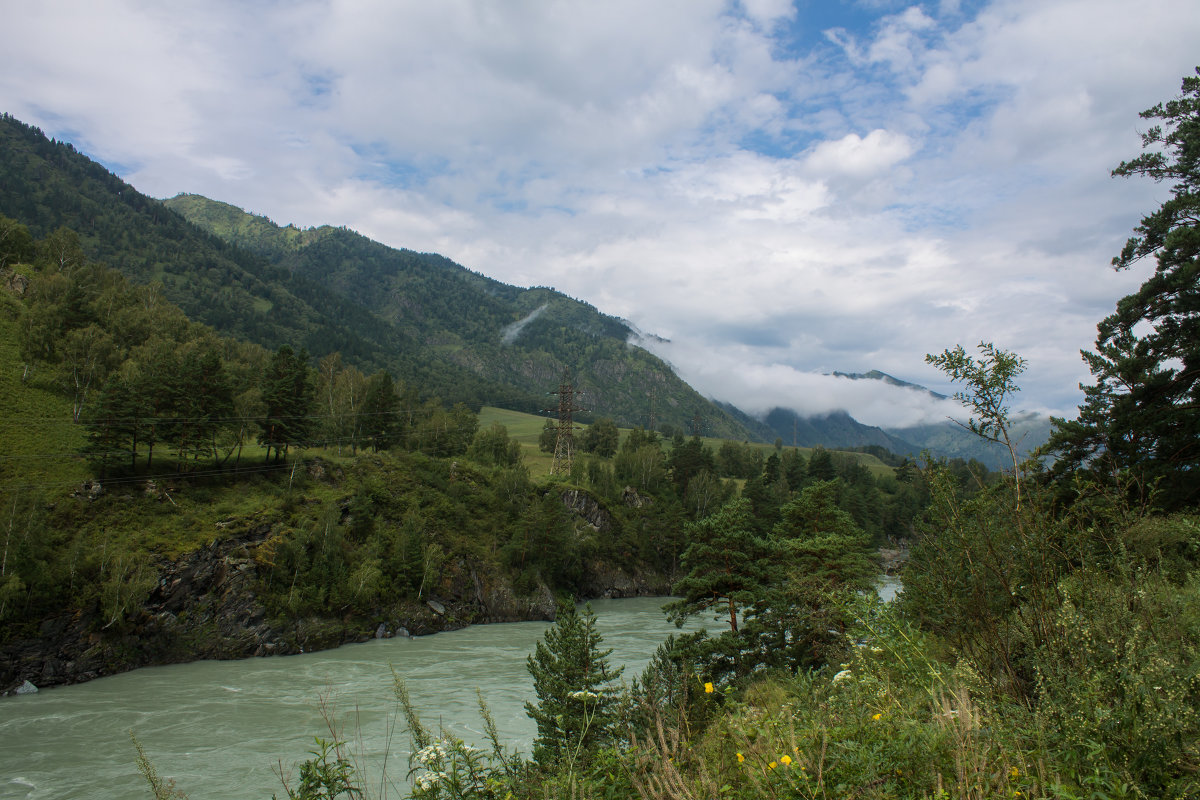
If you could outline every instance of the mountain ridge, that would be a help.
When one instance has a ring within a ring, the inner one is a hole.
[[[686,384],[661,358],[628,342],[632,330],[624,322],[548,287],[514,287],[470,270],[441,255],[390,247],[346,228],[327,226],[303,229],[277,224],[224,203],[192,194],[180,194],[163,202],[168,207],[231,244],[251,250],[277,267],[346,296],[446,360],[493,383],[546,392],[566,381],[583,393],[584,414],[610,416],[627,425],[665,423],[684,430],[698,417],[705,421],[705,433],[730,438],[756,438],[740,421]]]
[[[274,349],[286,343],[317,358],[336,352],[368,374],[384,368],[428,397],[542,413],[552,402],[547,396],[566,379],[581,389],[592,416],[611,416],[628,426],[660,421],[685,430],[695,418],[705,419],[708,434],[736,439],[757,438],[723,410],[696,392],[655,355],[627,343],[628,327],[588,305],[546,287],[510,287],[462,267],[439,255],[394,250],[345,228],[282,228],[224,204],[220,214],[248,220],[261,230],[256,240],[251,227],[226,241],[163,203],[143,194],[68,143],[51,140],[42,131],[5,114],[0,117],[0,212],[21,222],[39,239],[63,227],[74,231],[85,258],[109,264],[139,284],[161,283],[164,295],[192,318],[217,330]],[[545,309],[505,345],[500,332],[544,305]]]
[[[805,416],[789,409],[777,407],[764,414],[763,422],[786,444],[794,443],[800,446],[848,447],[881,446],[899,455],[916,458],[926,451],[936,457],[977,461],[992,469],[1011,468],[1011,457],[1003,445],[982,439],[950,418],[938,422],[904,426],[871,426],[863,424],[844,411]],[[1017,412],[1012,413],[1010,433],[1017,444],[1018,457],[1026,457],[1049,438],[1051,427],[1050,417],[1032,412]],[[922,393],[934,400],[942,401],[952,399],[920,385],[899,379],[878,370],[871,370],[865,373],[832,372],[832,376],[853,380],[874,380],[899,388]]]
[[[580,420],[609,415],[625,426],[655,427],[733,439],[844,447],[879,445],[905,455],[931,449],[939,456],[988,457],[987,446],[949,424],[892,429],[863,425],[844,410],[812,418],[779,408],[759,420],[720,400],[701,396],[665,361],[631,340],[652,335],[549,287],[511,287],[436,254],[389,247],[345,227],[280,225],[225,202],[182,193],[163,201],[147,197],[79,151],[6,114],[0,120],[0,211],[23,222],[39,239],[63,226],[75,230],[88,257],[106,262],[139,283],[161,282],[166,296],[194,319],[218,330],[270,348],[285,344],[306,348],[314,358],[337,352],[367,372],[385,368],[429,397],[552,414],[550,394],[566,381],[580,391]],[[873,369],[866,373],[833,373],[852,380],[877,380],[943,400],[944,396]]]

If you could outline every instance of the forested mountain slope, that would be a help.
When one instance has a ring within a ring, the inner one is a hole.
[[[684,429],[699,417],[707,434],[742,439],[755,438],[737,420],[688,387],[662,360],[626,343],[627,330],[622,322],[548,288],[520,289],[485,278],[438,256],[395,250],[346,229],[323,227],[306,231],[279,227],[226,205],[187,195],[172,202],[199,225],[139,192],[65,143],[50,140],[39,130],[4,114],[0,119],[0,213],[22,222],[40,240],[62,227],[78,232],[85,257],[112,265],[137,283],[161,282],[165,296],[195,320],[272,349],[284,344],[306,348],[313,358],[335,352],[368,373],[382,368],[431,397],[535,411],[554,405],[553,392],[568,370],[582,393],[579,404],[597,416],[608,416],[628,425],[669,424]]]
[[[65,143],[47,139],[41,132],[6,115],[0,117],[0,213],[24,223],[36,239],[66,227],[78,233],[84,256],[116,268],[137,283],[161,282],[166,299],[180,306],[191,319],[272,349],[283,344],[306,348],[314,357],[336,351],[368,373],[384,367],[401,379],[452,400],[532,403],[450,364],[435,364],[416,342],[354,302],[312,281],[278,268],[248,250],[230,246],[136,190]]]
[[[491,382],[542,395],[557,388],[565,370],[570,370],[573,383],[582,393],[578,403],[594,416],[608,416],[628,425],[669,425],[689,431],[697,418],[705,435],[742,439],[756,438],[732,415],[698,394],[657,357],[627,342],[630,330],[623,322],[547,287],[522,289],[487,278],[438,255],[391,248],[352,231],[329,226],[300,230],[292,226],[282,227],[238,208],[195,195],[180,195],[165,201],[168,207],[241,249],[253,251],[297,279],[315,282],[359,304],[447,362]]]

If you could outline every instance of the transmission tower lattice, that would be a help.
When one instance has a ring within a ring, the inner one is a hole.
[[[560,384],[559,389],[549,394],[557,395],[559,399],[557,407],[558,423],[554,455],[551,471],[552,476],[562,471],[570,474],[573,464],[573,436],[574,432],[573,413],[585,410],[577,402],[577,398],[582,392],[574,388],[573,384],[566,382]]]

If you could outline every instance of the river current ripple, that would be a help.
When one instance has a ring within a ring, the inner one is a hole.
[[[535,729],[523,706],[534,697],[525,661],[549,623],[524,622],[484,625],[424,637],[379,640],[296,656],[201,662],[149,668],[0,701],[0,800],[50,800],[149,797],[149,791],[137,770],[129,730],[137,736],[159,773],[197,800],[239,800],[285,795],[276,770],[288,773],[315,748],[314,737],[331,738],[319,708],[323,697],[343,724],[342,735],[367,755],[367,771],[377,786],[386,763],[387,780],[405,783],[409,750],[409,737],[392,692],[392,667],[403,677],[425,725],[436,730],[439,725],[469,741],[483,743],[476,694],[479,689],[493,714],[503,739],[528,755]],[[667,635],[677,631],[661,612],[664,597],[592,601],[605,646],[613,648],[610,663],[625,666],[624,681],[637,677]]]

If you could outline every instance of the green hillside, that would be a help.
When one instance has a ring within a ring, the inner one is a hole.
[[[236,247],[254,252],[294,277],[319,284],[364,307],[444,362],[475,374],[480,379],[539,397],[556,388],[564,372],[569,372],[576,387],[582,391],[581,404],[593,416],[610,416],[627,425],[648,424],[652,416],[657,424],[688,430],[696,417],[702,418],[706,434],[739,439],[754,437],[741,422],[694,391],[657,357],[626,342],[630,331],[623,322],[549,288],[516,288],[482,276],[441,256],[391,248],[346,229],[326,226],[301,231],[196,195],[180,195],[165,201],[167,206]],[[491,405],[513,405],[496,398]]]
[[[143,195],[65,142],[56,142],[10,116],[0,115],[0,213],[24,223],[35,238],[45,237],[64,227],[77,233],[84,257],[112,266],[139,284],[160,283],[165,298],[181,307],[190,318],[221,331],[272,349],[284,344],[305,349],[315,358],[335,351],[368,374],[382,368],[430,395],[475,404],[491,402],[536,408],[538,400],[520,390],[494,384],[443,358],[356,302],[312,280],[272,264],[249,249],[227,243],[181,217],[157,200]]]
[[[192,320],[272,349],[284,344],[306,349],[314,359],[336,352],[367,374],[383,368],[427,397],[537,411],[567,372],[572,375],[587,410],[633,425],[650,421],[683,429],[699,416],[712,435],[755,438],[742,423],[692,390],[662,360],[626,343],[627,326],[587,305],[549,289],[512,287],[484,277],[439,256],[392,249],[346,229],[323,227],[300,231],[201,197],[184,194],[165,203],[143,195],[66,143],[49,140],[41,131],[6,115],[0,117],[0,214],[21,221],[39,240],[64,227],[78,234],[83,256],[115,267],[136,283],[161,283],[165,297],[182,308]]]

